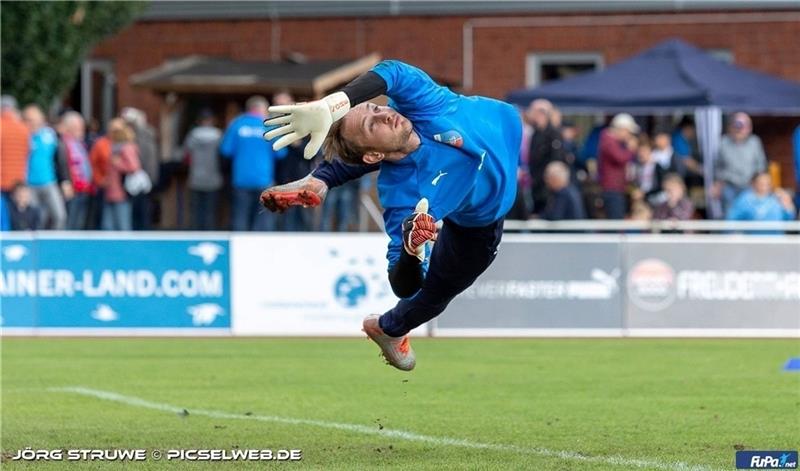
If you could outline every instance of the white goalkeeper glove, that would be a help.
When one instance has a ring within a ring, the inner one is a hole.
[[[337,92],[320,100],[292,105],[271,106],[268,111],[282,115],[264,121],[265,126],[280,126],[264,134],[265,139],[269,140],[282,136],[272,144],[273,149],[277,151],[284,147],[309,135],[311,139],[304,149],[304,157],[309,160],[317,154],[332,124],[344,116],[350,109],[350,100],[344,92]]]

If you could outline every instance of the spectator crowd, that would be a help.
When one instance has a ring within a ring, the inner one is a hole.
[[[686,116],[675,125],[662,118],[647,134],[630,114],[620,113],[590,130],[582,147],[575,142],[578,131],[574,123],[562,119],[560,112],[548,100],[535,100],[521,114],[525,125],[518,175],[518,198],[508,218],[559,220],[582,219],[683,220],[706,218],[708,214],[705,202],[703,158],[699,150],[694,122]],[[727,131],[721,138],[719,153],[714,162],[714,180],[710,193],[728,220],[779,221],[796,219],[797,210],[790,194],[782,188],[773,188],[772,177],[761,141],[753,132],[751,119],[746,113],[735,113],[730,117]]]
[[[547,100],[535,100],[520,114],[525,126],[520,151],[517,200],[507,218],[559,220],[582,219],[685,220],[705,217],[703,157],[699,151],[694,124],[688,117],[675,124],[661,119],[646,133],[632,116],[621,112],[588,131],[582,145],[579,141],[580,129]],[[20,111],[14,97],[2,96],[2,150],[0,218],[3,230],[69,229],[146,230],[154,227],[155,193],[168,185],[156,142],[156,134],[142,111],[129,106],[107,124],[105,133],[100,135],[94,122],[90,132],[80,112],[66,111],[50,124],[42,108],[29,104]],[[321,156],[309,161],[303,158],[304,140],[275,152],[263,136],[269,103],[262,95],[248,98],[244,111],[223,130],[218,127],[218,117],[209,109],[202,109],[194,126],[188,131],[178,155],[187,172],[189,228],[196,230],[274,231],[358,230],[361,195],[370,191],[370,177],[328,191],[322,210],[313,211],[295,208],[279,216],[265,211],[259,205],[259,193],[268,186],[296,180],[308,174]],[[728,220],[778,221],[795,219],[797,209],[788,191],[774,187],[761,140],[753,133],[751,117],[737,112],[731,116],[714,165],[714,178],[711,194]],[[272,103],[282,105],[295,102],[287,91],[274,94]],[[222,213],[229,215],[230,226],[221,226]],[[800,127],[795,134],[795,153],[800,145]],[[220,204],[230,200],[229,212]],[[795,156],[800,173],[800,156]]]

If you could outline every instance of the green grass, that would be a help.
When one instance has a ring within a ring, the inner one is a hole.
[[[791,340],[521,340],[415,339],[418,367],[410,374],[394,370],[378,361],[376,347],[365,340],[312,339],[2,339],[2,434],[3,468],[61,468],[68,464],[8,462],[8,455],[19,449],[112,448],[210,448],[303,449],[301,463],[273,463],[271,467],[330,469],[533,469],[538,470],[637,469],[629,463],[612,463],[607,456],[667,464],[677,462],[717,469],[733,469],[734,448],[778,450],[800,448],[800,374],[780,371],[787,358],[800,354],[800,344]],[[515,446],[520,449],[477,449],[304,425],[252,420],[259,414],[363,425],[373,430],[402,430],[424,435]],[[49,389],[68,386],[82,386],[187,408],[186,416]],[[149,461],[115,466],[136,469],[216,469],[215,464]],[[191,413],[201,409],[251,415],[249,419],[211,418]],[[574,452],[589,457],[590,461],[541,454],[531,449]],[[265,463],[249,462],[228,465],[224,468],[263,469]],[[78,465],[82,469],[107,469],[108,462]]]

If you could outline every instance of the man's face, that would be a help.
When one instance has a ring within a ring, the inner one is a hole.
[[[667,149],[671,144],[671,135],[664,133],[658,133],[655,138],[655,144],[656,148],[660,150]]]
[[[290,94],[286,93],[279,93],[274,96],[272,101],[274,106],[283,106],[296,104],[293,98]]]
[[[85,123],[81,120],[73,120],[65,129],[65,131],[74,138],[80,140],[84,138],[85,134]]]
[[[27,208],[30,204],[32,199],[31,190],[26,186],[20,186],[14,190],[12,197],[17,207],[23,209]]]
[[[619,127],[621,128],[612,128],[617,139],[620,140],[626,140],[630,139],[633,135],[628,129]]]
[[[768,174],[762,174],[755,179],[753,183],[753,188],[756,193],[761,196],[764,196],[770,193],[772,189],[771,178]]]
[[[37,109],[33,107],[29,107],[23,110],[23,120],[31,131],[36,131],[43,125],[44,121],[44,117],[41,112]]]
[[[548,111],[545,107],[541,106],[533,106],[530,113],[530,118],[534,126],[539,129],[543,129],[547,127],[549,123]]]
[[[368,150],[381,153],[389,153],[400,151],[405,148],[413,131],[412,123],[396,111],[386,106],[380,106],[370,103],[364,103],[355,107],[345,116],[342,131],[343,137]]]
[[[745,114],[737,113],[734,117],[730,127],[733,138],[738,141],[742,141],[748,138],[752,132],[752,125],[750,119]]]
[[[649,163],[652,159],[652,149],[648,146],[640,146],[637,152],[638,160],[640,163],[645,164]]]

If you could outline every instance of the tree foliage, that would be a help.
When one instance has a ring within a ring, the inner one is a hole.
[[[45,108],[74,85],[79,65],[97,42],[127,26],[144,8],[146,2],[78,1],[17,1],[13,2],[3,1],[0,10],[2,29],[0,48],[2,52],[2,93],[15,96],[20,103],[37,103]]]

